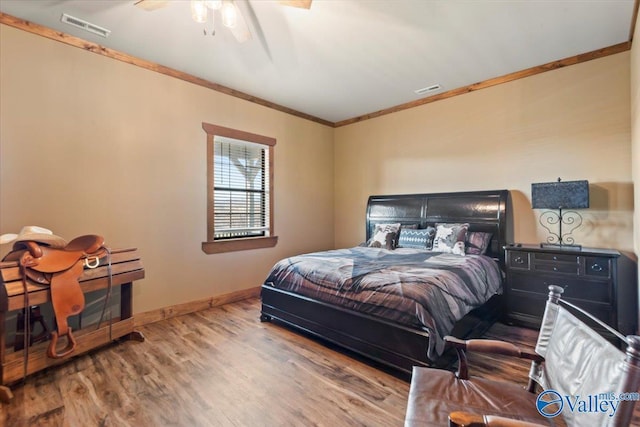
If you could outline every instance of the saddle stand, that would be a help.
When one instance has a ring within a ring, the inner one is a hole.
[[[108,254],[108,250],[104,246],[104,237],[96,235],[84,235],[71,240],[64,248],[53,248],[34,241],[22,241],[15,244],[12,252],[4,259],[8,261],[17,260],[20,266],[24,289],[25,307],[30,307],[27,289],[27,278],[41,285],[48,285],[50,289],[51,300],[56,322],[57,330],[51,331],[51,339],[47,352],[47,356],[55,359],[67,356],[74,352],[77,344],[68,321],[68,317],[82,313],[85,305],[84,295],[78,281],[85,267],[94,268],[99,265],[99,258]],[[67,343],[63,350],[58,351],[57,346],[59,338],[66,338]],[[24,334],[25,342],[24,346],[28,349],[30,332],[28,327]],[[30,326],[30,310],[25,309],[25,325]]]
[[[30,346],[40,342],[48,341],[50,338],[50,334],[46,323],[39,306],[35,305],[28,308],[30,314],[26,315],[26,307],[17,314],[16,325],[16,335],[14,343],[14,351],[18,351],[24,349],[24,341],[27,337]],[[30,320],[28,328],[29,333],[25,338],[25,317],[28,317]],[[37,324],[39,324],[41,331],[36,336],[34,333]]]
[[[135,329],[133,313],[133,281],[145,278],[145,270],[137,248],[124,248],[111,250],[103,246],[102,238],[98,236],[82,236],[61,249],[45,246],[36,242],[24,241],[14,244],[14,250],[0,262],[0,402],[9,403],[13,395],[9,386],[23,380],[29,375],[66,362],[71,358],[121,339],[126,340],[144,341],[144,335]],[[89,315],[93,319],[83,327],[81,318],[75,326],[74,313],[89,310],[89,301],[97,301],[101,298],[103,302],[99,320]],[[22,341],[21,349],[8,349],[8,331],[6,327],[8,316],[12,312],[16,313],[16,340]],[[52,320],[40,318],[38,306],[52,302],[56,325]],[[48,341],[49,335],[53,336],[55,341]],[[87,308],[81,309],[86,305],[83,298],[87,298]]]

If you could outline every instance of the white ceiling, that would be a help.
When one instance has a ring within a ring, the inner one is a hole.
[[[150,13],[135,7],[132,0],[0,0],[0,11],[146,60],[151,61],[331,122],[338,122],[426,97],[413,91],[439,83],[442,92],[561,59],[629,41],[635,0],[314,0],[310,10],[282,6],[276,0],[237,0],[238,6],[247,18],[253,39],[239,45],[227,28],[218,23],[216,36],[203,36],[203,25],[192,21],[188,0],[170,1],[168,6]],[[61,23],[62,12],[111,30],[111,35],[106,39]]]

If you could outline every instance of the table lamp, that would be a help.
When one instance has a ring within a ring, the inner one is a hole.
[[[580,249],[581,245],[576,245],[572,233],[582,225],[583,220],[581,214],[571,209],[581,209],[589,207],[589,185],[587,180],[571,181],[562,181],[559,177],[557,182],[537,183],[532,183],[532,209],[549,209],[540,215],[539,222],[549,233],[546,244],[542,242],[541,247],[554,247],[570,249]],[[558,233],[552,231],[552,226],[558,224]]]

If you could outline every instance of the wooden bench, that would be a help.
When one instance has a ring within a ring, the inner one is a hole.
[[[119,313],[113,313],[111,320],[107,314],[98,328],[97,321],[74,331],[78,346],[74,353],[64,358],[56,359],[47,357],[48,341],[36,343],[28,348],[28,358],[25,372],[25,360],[24,349],[15,349],[13,342],[9,342],[8,336],[14,332],[7,329],[8,318],[24,310],[24,294],[18,262],[0,262],[0,401],[7,402],[11,400],[13,394],[8,386],[23,379],[25,376],[64,362],[72,358],[121,338],[143,341],[144,338],[140,332],[134,330],[134,320],[132,316],[133,295],[132,288],[133,281],[144,278],[145,272],[137,248],[113,250],[111,255],[112,291],[115,297],[119,293]],[[106,292],[109,285],[108,262],[106,257],[100,260],[100,264],[97,268],[84,270],[79,282],[89,306],[91,304],[91,293],[98,291]],[[49,287],[28,281],[29,305],[45,305],[50,303]],[[104,301],[94,303],[101,309]]]

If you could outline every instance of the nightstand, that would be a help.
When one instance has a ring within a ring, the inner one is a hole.
[[[563,298],[584,309],[624,334],[635,334],[637,330],[637,269],[632,261],[615,250],[589,248],[575,249],[564,249],[534,245],[510,245],[505,247],[506,266],[505,299],[505,322],[539,329],[547,297],[549,285],[557,285],[564,288]]]

